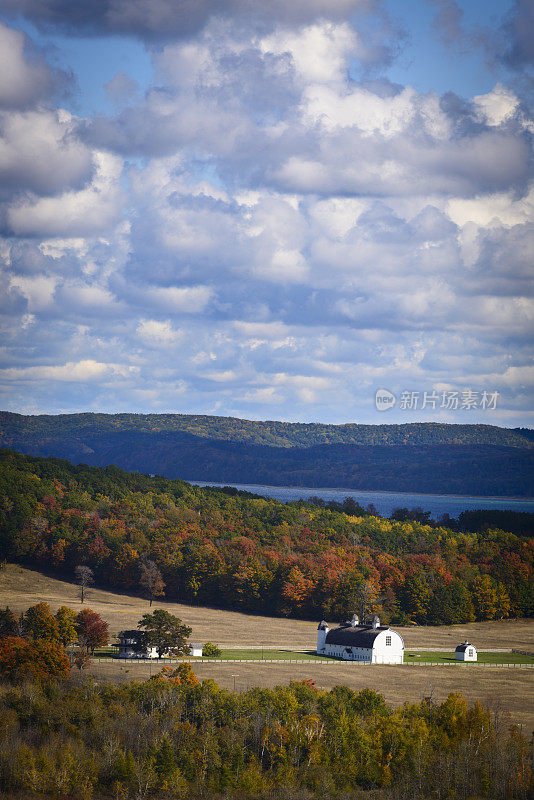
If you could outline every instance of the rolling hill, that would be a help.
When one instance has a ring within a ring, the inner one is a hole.
[[[126,469],[196,480],[318,487],[339,487],[371,490],[506,496],[531,496],[534,488],[534,442],[529,429],[508,429],[487,425],[453,425],[438,423],[418,423],[399,425],[330,425],[241,420],[237,418],[171,414],[82,414],[29,416],[0,412],[0,445],[33,455],[62,457],[74,462],[97,466],[113,464]]]

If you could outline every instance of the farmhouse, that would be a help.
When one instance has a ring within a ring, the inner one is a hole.
[[[455,659],[461,661],[477,661],[477,651],[476,647],[468,642],[466,639],[465,642],[457,646],[455,650]]]
[[[121,658],[157,658],[158,654],[155,646],[147,646],[144,632],[137,630],[125,630],[118,633],[118,643],[112,646],[118,647],[118,656]]]
[[[318,626],[317,647],[317,654],[362,662],[382,664],[403,664],[404,644],[402,637],[387,626],[382,626],[377,616],[368,624],[360,625],[358,616],[354,614],[351,620],[331,630],[326,622],[322,621]]]

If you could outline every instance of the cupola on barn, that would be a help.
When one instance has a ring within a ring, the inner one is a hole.
[[[388,626],[380,624],[380,619],[376,615],[368,624],[360,624],[358,616],[354,614],[350,620],[331,630],[325,621],[319,622],[317,640],[317,654],[355,661],[380,664],[402,664],[404,657],[404,643],[402,637]]]

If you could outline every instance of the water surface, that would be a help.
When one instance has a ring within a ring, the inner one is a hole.
[[[331,500],[342,502],[348,496],[366,508],[371,503],[382,516],[390,516],[393,510],[400,507],[412,509],[418,507],[425,511],[430,511],[432,518],[436,519],[446,513],[456,519],[460,513],[467,510],[488,509],[510,510],[534,513],[534,499],[499,498],[453,495],[361,491],[339,488],[316,488],[208,482],[202,481],[189,481],[197,486],[214,486],[218,487],[229,486],[285,502],[296,500],[305,500],[312,496],[320,497],[327,502]]]

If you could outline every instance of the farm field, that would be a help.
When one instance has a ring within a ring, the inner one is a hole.
[[[211,640],[223,648],[262,648],[300,650],[309,650],[315,646],[317,622],[262,616],[162,601],[158,599],[154,605],[178,616],[193,629],[191,640],[202,642]],[[452,651],[457,644],[467,639],[475,644],[479,650],[505,650],[516,649],[534,652],[534,619],[520,619],[483,622],[449,626],[418,626],[398,628],[404,640],[407,653],[440,648],[446,653]],[[0,606],[9,605],[17,613],[42,600],[47,601],[55,612],[60,605],[67,605],[75,609],[81,608],[77,586],[70,582],[56,579],[16,565],[8,564],[0,573]],[[141,598],[99,589],[91,589],[85,605],[100,613],[108,623],[113,637],[122,629],[135,628],[140,617],[149,611],[149,603]]]
[[[371,688],[381,693],[389,704],[397,706],[407,702],[418,702],[429,695],[436,702],[442,702],[452,692],[461,692],[469,702],[479,701],[492,710],[498,723],[507,726],[514,724],[523,726],[523,732],[529,735],[534,732],[534,670],[526,668],[495,667],[487,668],[469,665],[426,667],[422,665],[381,666],[339,662],[334,664],[322,660],[308,664],[294,663],[245,662],[209,663],[205,661],[192,665],[199,680],[212,679],[224,689],[244,691],[253,686],[270,687],[287,684],[292,680],[314,679],[318,688],[328,689],[343,684],[355,690]],[[152,662],[135,664],[94,660],[85,674],[99,681],[126,682],[132,680],[143,680],[158,673],[162,666]]]
[[[491,707],[503,724],[522,724],[526,732],[534,732],[534,670],[526,668],[492,667],[487,669],[467,664],[428,668],[422,663],[399,666],[388,666],[339,663],[332,664],[322,659],[310,657],[310,664],[241,662],[198,663],[193,667],[199,679],[211,678],[225,688],[242,690],[255,685],[268,687],[308,678],[315,680],[318,686],[328,689],[335,685],[346,684],[354,689],[369,687],[381,692],[389,703],[397,705],[430,696],[440,702],[452,691],[462,692],[470,702],[478,700]],[[316,622],[281,619],[158,601],[156,605],[178,615],[193,628],[192,641],[212,640],[235,655],[244,650],[276,651],[311,650],[316,640]],[[483,650],[534,650],[534,619],[521,619],[452,626],[399,628],[406,645],[406,652],[425,654],[432,661],[448,657],[455,645],[467,638]],[[7,565],[0,573],[0,606],[10,605],[13,610],[20,611],[41,600],[49,602],[53,610],[64,604],[78,610],[81,606],[76,586],[15,565]],[[109,622],[112,636],[122,629],[135,627],[142,614],[149,610],[148,602],[136,597],[93,588],[85,605],[97,611]],[[95,659],[86,674],[98,680],[124,681],[145,679],[161,668],[155,663],[125,664],[121,662]],[[431,652],[424,648],[442,648],[442,652]],[[498,661],[506,654],[492,653]],[[290,652],[288,658],[297,656]]]

